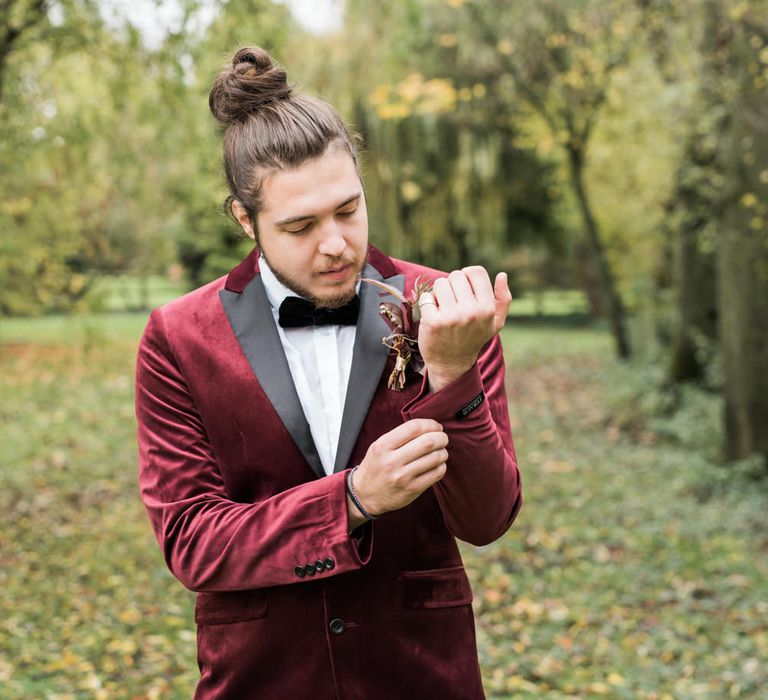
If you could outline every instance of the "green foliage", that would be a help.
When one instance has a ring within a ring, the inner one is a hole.
[[[161,100],[157,84],[147,80],[151,65],[134,32],[123,42],[99,27],[94,17],[92,33],[95,46],[75,45],[59,53],[54,44],[34,43],[16,58],[11,68],[21,79],[10,83],[3,112],[4,138],[0,147],[0,184],[6,196],[0,207],[0,226],[3,230],[0,270],[0,313],[15,314],[78,308],[98,275],[135,270],[145,274],[159,271],[170,262],[168,242],[161,235],[170,213],[164,193],[167,180],[167,139],[157,144],[157,131],[173,114],[154,108]]]
[[[219,140],[207,107],[207,90],[225,52],[247,39],[275,49],[286,30],[287,9],[269,2],[232,2],[203,37],[185,32],[192,24],[198,3],[185,3],[180,31],[172,32],[158,50],[147,49],[137,29],[127,25],[122,32],[105,27],[95,7],[64,2],[57,25],[48,17],[42,30],[16,49],[5,69],[6,86],[0,119],[4,137],[0,142],[0,187],[5,195],[0,205],[0,315],[82,310],[96,297],[90,292],[101,276],[128,273],[145,276],[162,272],[179,257],[188,267],[190,280],[195,286],[222,274],[241,258],[245,249],[217,208],[224,196]],[[244,30],[249,23],[258,18],[261,35]]]

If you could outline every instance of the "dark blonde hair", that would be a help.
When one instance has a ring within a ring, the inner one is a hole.
[[[260,197],[263,178],[269,171],[292,169],[322,155],[334,144],[346,149],[358,168],[356,140],[345,123],[331,105],[320,99],[294,91],[287,81],[285,72],[262,48],[249,46],[238,50],[227,67],[220,72],[209,94],[209,106],[213,115],[224,129],[223,146],[224,170],[231,194],[225,202],[225,208],[230,215],[233,201],[237,200],[243,205],[255,230],[257,215],[262,205]]]

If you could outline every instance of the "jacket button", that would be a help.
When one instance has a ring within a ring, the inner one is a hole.
[[[294,570],[295,573],[298,577],[303,578],[306,574],[304,568],[300,566],[296,566]]]
[[[335,562],[331,557],[327,557],[324,561],[325,569],[328,570],[332,570],[335,566]]]
[[[317,572],[320,573],[324,571],[326,567],[324,561],[320,560],[317,560],[314,564],[314,566]]]
[[[314,576],[316,572],[314,565],[310,563],[311,564],[307,564],[304,568],[306,574],[310,576]]]
[[[345,623],[342,619],[338,618],[333,618],[330,622],[329,626],[332,633],[336,635],[340,635],[345,631],[346,627]]]

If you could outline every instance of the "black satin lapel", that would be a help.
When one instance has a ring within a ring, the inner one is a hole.
[[[260,276],[256,275],[240,294],[224,290],[220,292],[221,301],[237,339],[259,383],[291,436],[313,470],[319,477],[326,476],[324,471],[296,390]]]
[[[383,294],[383,290],[363,282],[360,289],[360,314],[357,326],[350,375],[348,384],[334,469],[337,472],[345,469],[369,409],[388,357],[389,350],[381,340],[391,332],[379,313],[379,304],[382,300],[397,301],[394,297]],[[367,264],[363,272],[364,277],[380,280],[402,291],[404,287],[404,275],[397,275],[384,280],[378,270]]]

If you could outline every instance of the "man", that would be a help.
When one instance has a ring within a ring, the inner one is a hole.
[[[479,545],[493,541],[507,530],[520,508],[520,483],[508,420],[499,332],[511,299],[504,274],[492,282],[478,266],[445,274],[388,257],[368,243],[366,202],[351,141],[328,104],[291,93],[266,52],[248,47],[238,52],[211,92],[211,109],[226,126],[225,159],[234,216],[258,247],[228,275],[152,313],[138,352],[137,393],[142,497],[170,569],[188,588],[197,591],[199,698],[311,698],[315,699],[482,698],[469,586],[454,537]],[[361,275],[411,292],[418,278],[434,280],[433,290],[420,298],[419,348],[426,364],[423,376],[408,368],[402,392],[386,386],[395,358],[381,340],[389,332],[379,313],[380,301],[396,301],[384,291],[359,279]],[[221,102],[224,88],[238,99],[248,92],[253,109]]]

